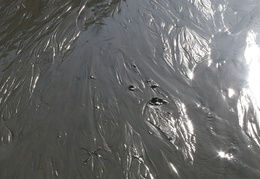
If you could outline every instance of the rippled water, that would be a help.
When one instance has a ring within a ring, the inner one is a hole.
[[[255,179],[260,178],[260,69],[260,10],[260,2],[256,0],[244,1],[240,0],[127,0],[123,1],[117,0],[65,0],[43,1],[23,0],[12,1],[0,0],[0,7],[0,150],[0,178],[6,179],[51,178],[69,179],[74,178],[135,179],[139,178],[162,179],[182,178],[187,179]]]

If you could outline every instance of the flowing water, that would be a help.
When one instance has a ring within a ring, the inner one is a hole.
[[[52,179],[56,178],[65,179],[101,178],[106,179],[171,179],[175,178],[188,179],[256,179],[260,178],[260,42],[260,0],[123,0],[43,0],[39,1],[27,0],[8,1],[0,0],[0,172],[0,179]]]

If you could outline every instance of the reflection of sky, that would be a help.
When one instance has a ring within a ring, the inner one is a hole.
[[[257,33],[256,33],[252,30],[248,32],[246,42],[246,47],[245,51],[244,56],[249,66],[249,79],[248,77],[249,86],[251,90],[256,101],[258,107],[260,107],[260,49],[258,45],[257,44],[256,39]]]

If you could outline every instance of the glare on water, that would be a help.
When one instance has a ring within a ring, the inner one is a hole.
[[[248,79],[249,87],[256,101],[258,108],[260,107],[260,49],[256,41],[256,39],[257,33],[251,30],[251,31],[248,32],[246,42],[246,48],[244,54],[244,56],[248,65],[249,65],[249,74]]]

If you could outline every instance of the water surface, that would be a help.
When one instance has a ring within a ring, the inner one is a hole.
[[[59,178],[63,179],[80,178],[117,178],[134,179],[138,178],[163,179],[181,178],[186,179],[229,179],[260,178],[260,136],[259,114],[260,104],[260,80],[259,75],[260,59],[259,48],[260,16],[258,0],[245,1],[229,0],[145,0],[141,1],[99,0],[62,0],[47,1],[19,0],[15,2],[1,0],[0,7],[0,104],[0,178],[6,179],[19,178]]]

